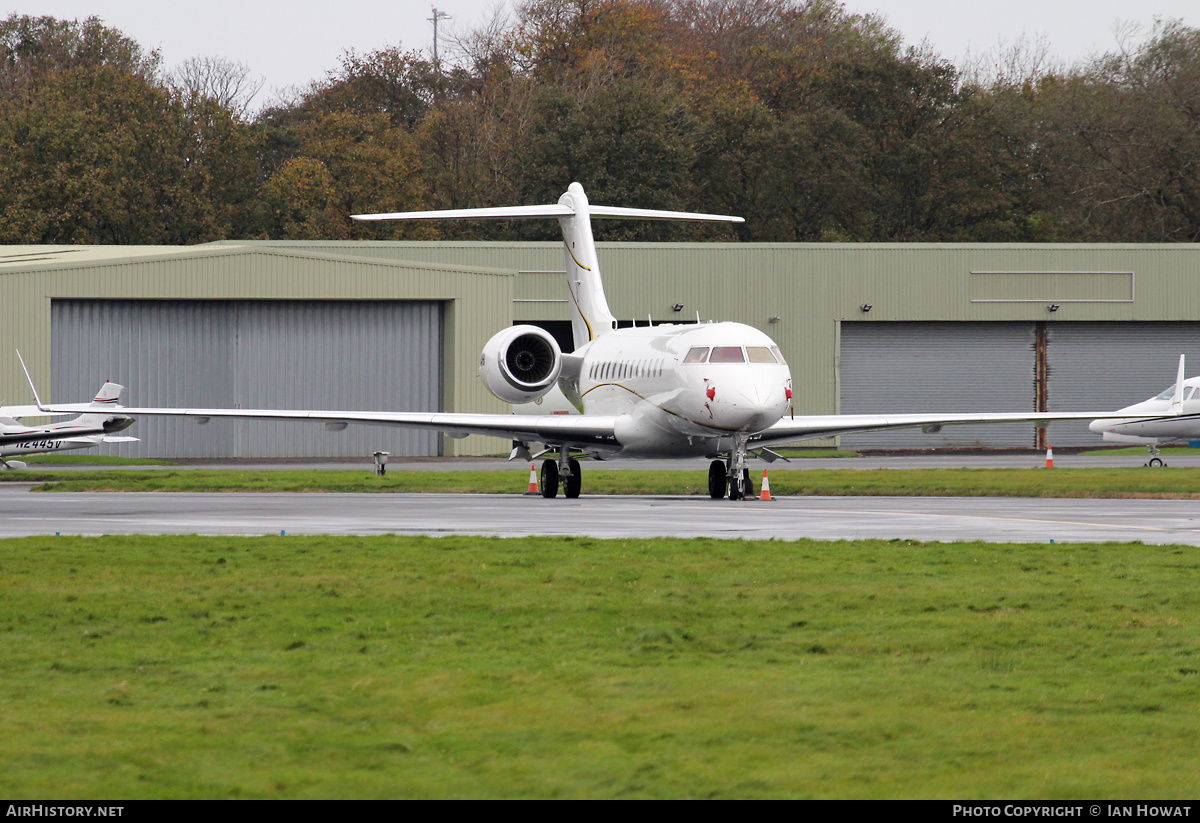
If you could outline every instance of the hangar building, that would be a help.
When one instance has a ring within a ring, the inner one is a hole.
[[[226,242],[185,247],[129,246],[7,247],[0,249],[0,338],[8,352],[20,348],[43,392],[59,403],[88,399],[105,378],[125,384],[127,405],[506,412],[475,376],[478,354],[494,331],[525,321],[562,333],[569,320],[560,243],[500,242]],[[599,243],[609,305],[616,316],[633,323],[732,320],[758,327],[776,339],[792,369],[797,414],[923,411],[1095,410],[1116,408],[1157,393],[1173,380],[1179,354],[1188,354],[1191,374],[1200,372],[1200,245],[1151,245]],[[126,456],[201,457],[359,457],[380,449],[398,455],[507,454],[509,444],[490,438],[444,439],[438,435],[388,427],[354,426],[337,433],[309,423],[215,421],[201,428],[190,421],[141,419],[131,430],[142,442],[104,448]],[[1047,436],[1027,424],[865,434],[842,438],[842,445],[856,448],[1041,447]],[[0,356],[0,402],[30,402],[17,358]],[[1099,445],[1084,424],[1053,424],[1047,435],[1055,446]]]

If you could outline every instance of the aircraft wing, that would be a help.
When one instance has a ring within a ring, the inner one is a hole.
[[[558,414],[538,415],[449,413],[358,411],[257,410],[186,408],[149,408],[121,407],[121,414],[132,416],[164,416],[190,418],[203,424],[212,419],[287,420],[322,422],[330,429],[339,429],[350,423],[410,428],[439,431],[453,437],[463,437],[471,434],[558,445],[563,444],[581,447],[617,450],[620,446],[615,436],[617,416],[565,415]],[[50,405],[48,409],[53,410],[60,407]]]
[[[19,419],[27,417],[39,417],[62,416],[81,413],[86,409],[88,404],[77,404],[78,408],[71,411],[61,411],[52,413],[41,410],[37,405],[10,406],[0,406],[0,418]]]
[[[998,413],[841,415],[813,415],[786,417],[767,430],[750,438],[750,447],[779,445],[800,440],[835,437],[840,435],[905,428],[928,427],[935,430],[948,425],[987,424],[1013,422],[1045,423],[1068,420],[1090,420],[1119,417],[1117,412],[1078,413],[1030,412]]]

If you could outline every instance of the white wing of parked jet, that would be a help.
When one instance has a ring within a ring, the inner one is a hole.
[[[922,428],[934,433],[944,426],[957,425],[1012,423],[1016,422],[1049,423],[1056,421],[1092,420],[1112,413],[1106,412],[1089,412],[1043,413],[1031,412],[1027,413],[949,413],[927,414],[834,415],[798,416],[782,420],[763,432],[751,438],[751,447],[779,445],[812,438],[831,438],[839,435],[908,428]]]

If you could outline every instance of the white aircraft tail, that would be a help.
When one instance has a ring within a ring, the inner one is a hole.
[[[106,381],[88,407],[89,410],[76,419],[75,423],[86,426],[99,426],[110,416],[113,410],[121,408],[119,401],[124,388],[121,384]],[[95,412],[89,411],[95,408]]]
[[[567,282],[573,305],[572,328],[576,348],[616,328],[616,319],[611,313],[604,293],[601,274],[590,223],[590,205],[580,183],[572,183],[558,202],[571,210],[572,215],[559,217],[564,243]]]
[[[729,222],[744,222],[743,218],[709,214],[601,206],[591,206],[580,183],[572,183],[556,204],[544,205],[359,215],[353,215],[353,219],[366,221],[409,219],[481,218],[558,218],[563,235],[567,280],[573,306],[572,321],[576,348],[616,328],[616,321],[607,304],[591,228],[591,218],[662,219]]]
[[[1176,382],[1169,410],[1170,416],[1177,416],[1182,415],[1185,373],[1185,355],[1181,354],[1179,361]]]

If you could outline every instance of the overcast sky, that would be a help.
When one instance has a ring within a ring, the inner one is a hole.
[[[184,4],[153,0],[0,0],[4,14],[48,15],[69,19],[97,16],[149,49],[159,48],[168,69],[193,56],[221,56],[246,65],[266,82],[257,104],[262,105],[279,90],[305,85],[337,67],[343,51],[365,52],[399,43],[406,49],[429,49],[432,43],[431,4],[428,0],[198,0]],[[959,66],[968,54],[982,54],[1018,40],[1044,38],[1055,61],[1072,62],[1115,48],[1114,26],[1122,22],[1136,23],[1148,32],[1156,17],[1181,19],[1190,26],[1200,26],[1200,0],[1026,0],[994,0],[986,5],[955,0],[850,0],[843,4],[853,12],[882,14],[910,45],[928,41],[935,52]],[[512,8],[514,0],[437,0],[438,10],[453,17],[441,26],[471,30],[486,21],[496,9]]]

